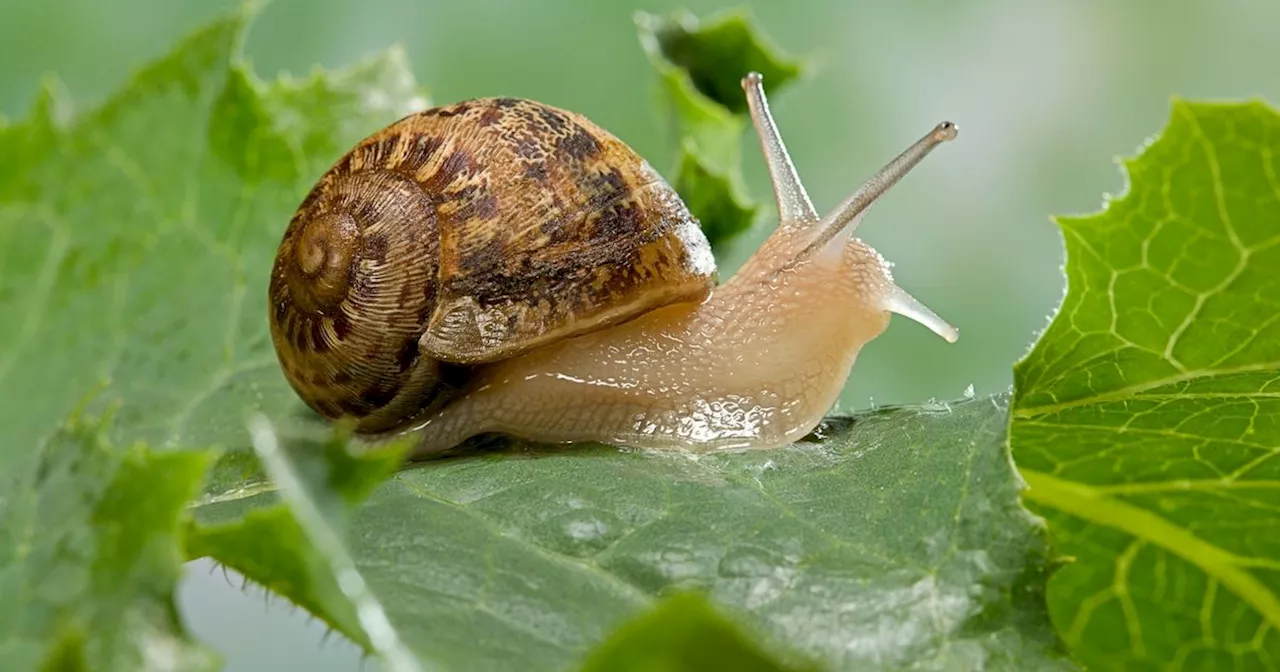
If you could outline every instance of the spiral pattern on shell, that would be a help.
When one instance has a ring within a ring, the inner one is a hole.
[[[438,385],[439,363],[418,356],[417,341],[434,301],[438,246],[434,210],[422,189],[410,179],[373,168],[337,177],[327,184],[323,194],[301,207],[283,240],[273,276],[275,339],[291,344],[282,359],[287,377],[318,412],[327,417],[354,416],[361,431],[377,431],[418,410],[425,392]]]
[[[328,418],[353,417],[362,433],[386,430],[449,399],[465,384],[469,366],[513,356],[544,343],[618,323],[661,305],[704,297],[716,281],[711,250],[695,219],[661,176],[622,142],[581,116],[531,101],[497,98],[471,100],[410,115],[360,142],[323,175],[298,208],[283,236],[270,282],[271,332],[287,380],[312,409]]]

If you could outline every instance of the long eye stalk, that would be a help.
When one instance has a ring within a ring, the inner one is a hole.
[[[821,233],[800,256],[802,257],[815,250],[820,249],[843,232],[852,232],[872,205],[937,147],[944,142],[956,139],[959,127],[948,121],[943,121],[890,162],[868,180],[853,194],[835,208],[818,223]]]
[[[799,177],[771,114],[762,82],[762,74],[752,72],[743,78],[741,84],[745,91],[752,120],[757,133],[771,178],[780,219],[780,225],[785,226],[800,224],[809,225],[818,220],[818,216]]]

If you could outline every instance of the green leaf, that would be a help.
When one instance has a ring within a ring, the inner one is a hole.
[[[1011,439],[1014,457],[1029,486],[1026,499],[1048,520],[1055,545],[1069,563],[1049,581],[1048,602],[1055,624],[1079,661],[1098,669],[1262,669],[1280,662],[1280,435],[1276,387],[1280,371],[1280,114],[1261,104],[1204,104],[1178,101],[1163,133],[1136,157],[1124,161],[1130,182],[1126,193],[1096,215],[1058,219],[1067,243],[1069,290],[1055,319],[1017,368]]]
[[[851,419],[833,419],[819,438],[784,450],[703,456],[649,455],[604,447],[548,448],[519,444],[494,452],[415,465],[376,488],[351,519],[347,539],[356,567],[403,639],[424,660],[446,669],[560,669],[573,665],[668,590],[702,589],[736,622],[763,634],[765,651],[796,651],[832,669],[895,669],[909,664],[930,669],[1053,669],[1067,664],[1059,658],[1039,590],[1045,561],[1037,527],[1021,508],[1002,437],[1008,413],[1002,398],[984,398],[948,405],[885,409]]]
[[[726,243],[749,228],[758,213],[758,206],[745,204],[741,188],[719,174],[713,173],[699,157],[691,141],[686,141],[682,146],[679,158],[680,162],[674,187],[689,208],[699,219],[702,230],[717,251]]]
[[[585,672],[682,672],[698,672],[711,669],[734,670],[740,672],[778,672],[813,668],[785,666],[758,648],[736,625],[718,614],[702,596],[694,593],[683,593],[663,601],[653,610],[625,624],[606,642],[595,650],[583,668]]]
[[[204,452],[156,453],[139,446],[120,450],[103,439],[108,422],[74,418],[58,431],[34,458],[0,478],[0,594],[5,595],[5,608],[0,611],[0,658],[4,670],[216,670],[219,663],[213,654],[189,639],[177,616],[174,591],[181,574],[180,520],[186,504],[197,492],[212,455]]]
[[[777,92],[801,74],[801,65],[768,43],[745,11],[734,11],[701,20],[684,11],[666,17],[640,12],[635,15],[641,44],[660,77],[660,92],[674,121],[674,132],[678,140],[678,155],[673,171],[673,184],[701,225],[715,250],[752,226],[762,208],[748,196],[740,167],[744,131],[749,127],[748,109],[740,81],[749,71],[761,72],[767,93]]]

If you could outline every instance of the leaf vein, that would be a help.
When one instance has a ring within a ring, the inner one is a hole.
[[[1035,406],[1025,405],[1015,409],[1012,414],[1019,419],[1030,418],[1107,401],[1120,401],[1129,396],[1145,395],[1146,391],[1174,384],[1255,372],[1274,372],[1280,368],[1280,361],[1270,361],[1227,368],[1196,370],[1127,386],[1103,393],[1098,393],[1063,402]],[[1101,357],[1112,353],[1104,353]]]
[[[1023,469],[1022,474],[1029,487],[1023,494],[1029,499],[1092,523],[1112,528],[1162,548],[1201,569],[1208,576],[1218,581],[1259,612],[1263,619],[1274,627],[1280,625],[1280,598],[1245,567],[1273,564],[1236,555],[1199,537],[1162,517],[1125,501],[1104,495],[1091,486],[1058,478],[1038,471]]]

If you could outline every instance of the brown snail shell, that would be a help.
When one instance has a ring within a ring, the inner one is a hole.
[[[664,179],[622,141],[577,114],[528,100],[495,98],[470,100],[410,115],[362,140],[325,173],[301,203],[283,235],[269,283],[270,330],[286,379],[303,400],[323,417],[355,419],[357,432],[386,431],[447,401],[466,380],[470,366],[509,358],[547,343],[622,322],[660,306],[704,297],[716,282],[710,247],[692,215]]]

